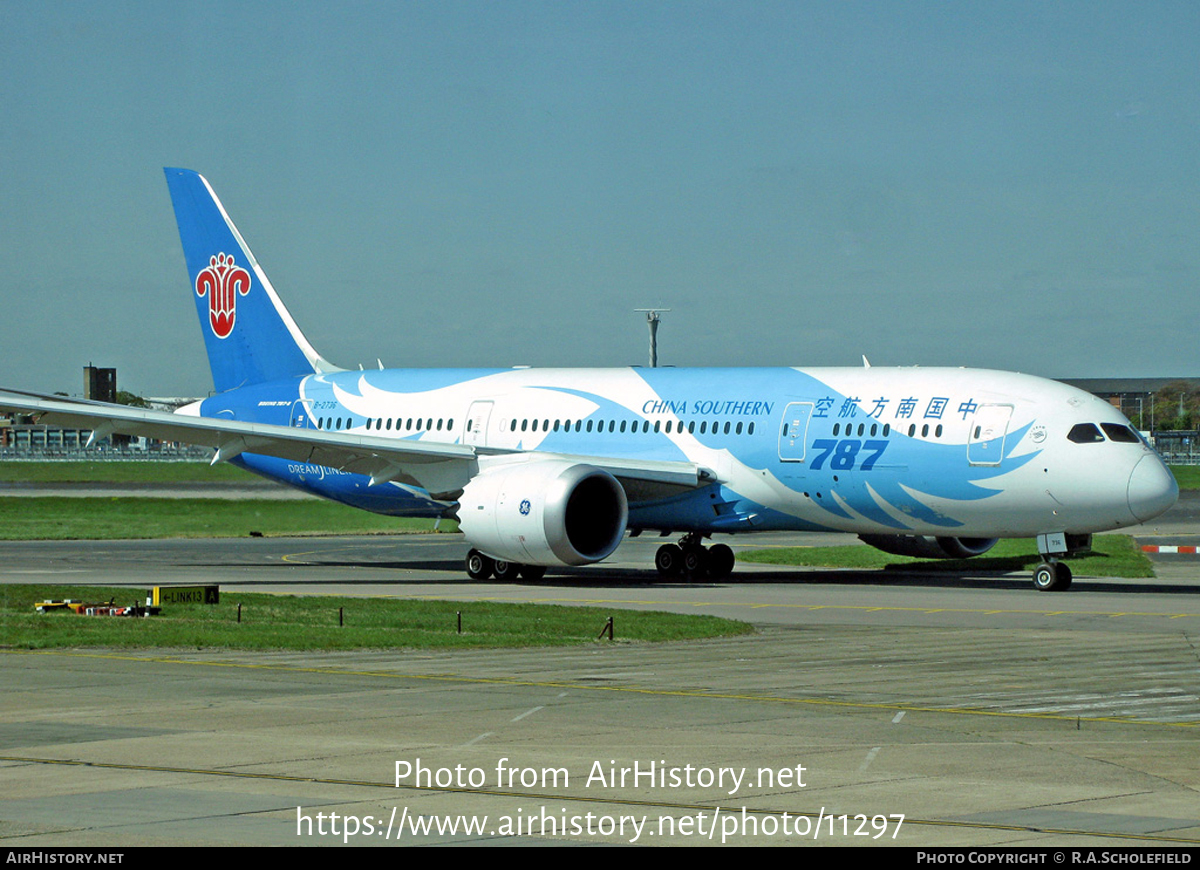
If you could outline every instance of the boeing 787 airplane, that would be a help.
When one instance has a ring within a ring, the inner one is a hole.
[[[302,334],[207,181],[192,170],[166,171],[216,393],[172,414],[13,391],[0,391],[0,407],[91,430],[95,440],[119,433],[212,446],[214,457],[322,497],[388,516],[456,518],[468,545],[465,568],[471,578],[540,578],[547,567],[596,563],[612,555],[627,532],[682,536],[656,551],[658,573],[728,578],[735,560],[727,544],[704,545],[711,535],[770,530],[849,532],[890,553],[946,558],[978,556],[1002,538],[1035,538],[1044,561],[1033,573],[1038,590],[1066,589],[1072,573],[1060,558],[1090,546],[1092,533],[1143,523],[1171,508],[1179,493],[1172,474],[1117,409],[1087,393],[1054,381],[1015,373],[957,368],[684,368],[343,370],[322,358]]]

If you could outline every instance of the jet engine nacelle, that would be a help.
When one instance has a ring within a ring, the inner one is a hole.
[[[600,561],[613,553],[624,536],[628,515],[627,499],[622,486],[610,473],[585,464],[550,459],[503,465],[483,472],[468,482],[459,501],[458,517],[461,530],[474,547],[492,558],[526,565],[581,565]]]
[[[860,540],[871,546],[891,554],[922,558],[941,559],[964,559],[980,555],[988,551],[997,543],[998,539],[942,537],[906,535],[859,535]]]

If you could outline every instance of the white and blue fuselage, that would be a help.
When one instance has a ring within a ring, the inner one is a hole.
[[[703,533],[777,529],[985,538],[1033,536],[1043,532],[1089,533],[1138,524],[1160,513],[1175,500],[1171,474],[1115,408],[1091,395],[1060,383],[1013,373],[978,369],[862,368],[395,370],[318,374],[243,388],[206,399],[197,409],[201,415],[325,431],[352,432],[416,443],[441,442],[475,447],[483,472],[492,464],[535,460],[539,454],[693,463],[713,473],[712,483],[669,496],[629,494],[629,528]],[[316,494],[372,511],[399,516],[443,516],[457,505],[405,484],[371,485],[369,476],[293,461],[244,454],[240,460],[250,469]],[[1079,425],[1092,426],[1099,437],[1071,440],[1070,433]]]

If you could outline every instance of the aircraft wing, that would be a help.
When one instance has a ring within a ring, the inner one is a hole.
[[[152,438],[214,448],[213,462],[226,461],[242,453],[268,455],[370,476],[372,485],[394,480],[421,487],[436,498],[455,497],[491,457],[522,452],[425,441],[403,440],[349,432],[320,430],[187,415],[36,393],[0,389],[0,410],[36,416],[40,421],[71,428],[93,429],[95,440],[117,434]],[[711,483],[716,475],[694,463],[537,453],[539,457],[564,458],[606,470],[625,485],[632,501],[664,497]]]

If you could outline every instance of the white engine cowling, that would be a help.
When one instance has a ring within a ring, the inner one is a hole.
[[[996,544],[998,539],[941,537],[906,535],[859,535],[860,540],[871,546],[891,554],[933,559],[964,559],[980,555],[988,551]]]
[[[622,540],[629,516],[625,490],[611,474],[591,466],[560,460],[542,460],[503,465],[483,472],[468,482],[459,501],[458,517],[461,530],[474,547],[492,558],[528,565],[582,565],[599,561],[612,554]]]

